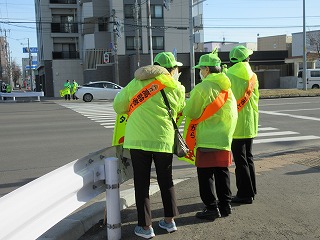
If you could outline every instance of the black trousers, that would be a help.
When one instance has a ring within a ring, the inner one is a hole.
[[[232,153],[236,168],[235,169],[236,180],[237,192],[237,196],[245,198],[248,197],[254,197],[257,192],[256,187],[255,165],[254,164],[252,150],[253,138],[248,139],[233,139],[232,146]]]
[[[211,167],[207,168],[197,168],[197,172],[199,185],[199,190],[201,199],[208,209],[211,210],[215,209],[218,205],[220,206],[224,206],[230,203],[232,195],[230,188],[230,178],[229,169],[226,167]]]
[[[133,166],[134,176],[135,197],[136,201],[136,205],[138,216],[138,226],[148,226],[152,224],[152,219],[150,205],[149,189],[150,185],[151,165],[153,160],[156,168],[157,179],[161,194],[164,210],[164,217],[173,217],[178,215],[178,211],[177,207],[173,181],[172,176],[172,167],[173,153],[162,153],[139,150],[135,149],[131,149],[130,152]]]
[[[65,96],[65,100],[70,100],[70,94],[66,94]]]

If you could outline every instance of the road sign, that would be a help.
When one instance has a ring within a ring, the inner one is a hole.
[[[24,47],[23,49],[23,53],[29,53],[29,49],[30,51],[30,53],[37,53],[38,52],[38,48],[37,47],[33,47],[27,48],[29,47]]]
[[[31,69],[36,69],[37,65],[31,65]],[[30,69],[30,66],[28,65],[26,65],[25,69],[28,70]]]

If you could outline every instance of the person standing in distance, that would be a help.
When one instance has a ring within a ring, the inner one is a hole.
[[[78,84],[74,79],[71,85],[71,95],[73,100],[77,100],[78,99],[75,95],[76,92],[78,88]]]
[[[194,148],[191,139],[195,138],[196,159],[195,163],[197,170],[200,196],[205,206],[204,210],[196,213],[196,217],[201,219],[214,220],[222,216],[228,216],[231,212],[231,203],[232,194],[230,188],[230,178],[229,167],[232,161],[231,154],[231,148],[232,138],[236,125],[237,119],[237,115],[236,101],[232,93],[230,79],[222,72],[221,61],[216,52],[208,54],[202,55],[196,68],[200,69],[200,76],[202,81],[194,87],[190,93],[190,97],[182,114],[192,119],[186,135],[186,140],[189,147]],[[192,126],[194,120],[198,122]]]
[[[64,84],[65,96],[65,100],[70,100],[71,88],[70,80],[67,80]]]
[[[256,186],[255,166],[254,163],[252,149],[253,139],[257,136],[258,130],[258,122],[259,116],[258,112],[259,92],[259,85],[257,75],[253,72],[249,63],[249,56],[253,54],[253,51],[241,45],[232,49],[229,54],[229,58],[232,65],[227,71],[227,75],[231,81],[231,87],[237,101],[238,117],[237,125],[233,137],[232,148],[232,152],[236,168],[235,169],[237,192],[236,196],[231,201],[235,203],[246,204],[251,204],[257,191]]]
[[[176,61],[172,53],[163,52],[156,55],[154,62],[158,65],[153,65],[142,67],[136,70],[134,79],[116,95],[113,105],[114,109],[117,114],[122,114],[127,113],[128,117],[125,131],[123,148],[129,148],[133,166],[135,195],[138,223],[133,232],[138,236],[149,239],[155,236],[152,226],[152,219],[150,205],[149,189],[150,185],[150,176],[152,161],[155,164],[157,179],[160,189],[164,211],[164,219],[160,220],[159,226],[168,232],[172,232],[177,230],[174,217],[178,215],[175,193],[172,175],[172,168],[174,137],[174,130],[173,125],[160,90],[164,90],[169,101],[174,118],[182,111],[185,104],[185,92],[181,85],[173,76],[176,72],[177,66],[183,65]]]

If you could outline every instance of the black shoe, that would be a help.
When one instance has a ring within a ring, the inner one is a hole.
[[[234,199],[233,197],[231,202],[233,203],[246,204],[252,204],[253,202],[253,198],[251,197],[246,197],[242,198],[242,197],[235,196]]]
[[[211,210],[210,210],[206,208],[204,208],[203,211],[199,212],[196,213],[196,217],[200,219],[205,219],[214,221],[217,218],[221,217],[221,216],[220,212],[218,208]]]
[[[232,212],[232,208],[230,204],[226,204],[228,205],[219,205],[219,210],[222,217],[225,217],[229,216]]]

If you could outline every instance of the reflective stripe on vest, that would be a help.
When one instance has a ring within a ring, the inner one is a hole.
[[[151,83],[144,87],[131,99],[129,107],[128,116],[129,117],[135,109],[151,97],[157,93],[166,86],[163,84],[158,80],[155,80],[151,82]]]
[[[245,91],[244,95],[238,100],[237,101],[237,108],[238,112],[240,112],[249,100],[252,95],[257,78],[256,74],[253,74],[253,75],[249,81],[248,82],[248,86],[246,90]]]
[[[188,145],[190,150],[188,155],[185,157],[191,160],[194,159],[195,153],[194,154],[194,149],[196,145],[196,128],[199,123],[214,115],[225,103],[227,100],[230,92],[222,90],[219,94],[215,100],[206,107],[203,112],[201,116],[197,119],[191,120],[191,121],[188,127],[186,138],[187,145]]]

